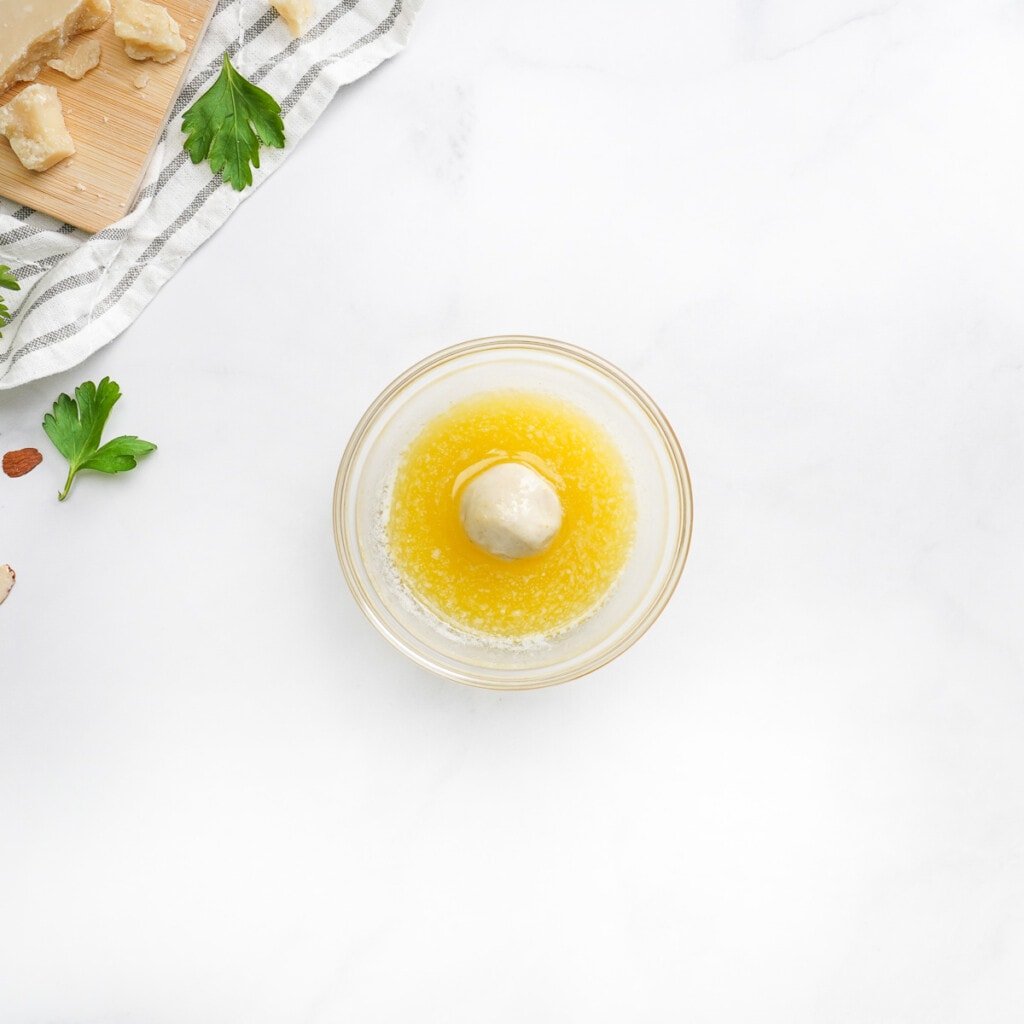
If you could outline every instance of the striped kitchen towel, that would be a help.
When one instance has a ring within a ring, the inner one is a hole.
[[[332,0],[329,6],[321,0],[318,19],[301,39],[295,39],[265,0],[220,0],[151,163],[134,209],[120,221],[93,236],[0,198],[0,264],[10,265],[22,291],[4,294],[14,317],[0,339],[0,389],[10,388],[74,366],[123,331],[176,270],[254,190],[237,193],[214,176],[207,164],[193,165],[182,149],[181,114],[219,73],[222,54],[227,51],[238,70],[281,102],[289,145],[283,150],[263,149],[254,188],[276,169],[316,120],[340,86],[357,79],[403,48],[421,0]]]

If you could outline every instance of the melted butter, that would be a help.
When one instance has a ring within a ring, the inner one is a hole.
[[[542,394],[503,391],[479,395],[461,402],[430,422],[404,453],[396,474],[388,523],[389,552],[400,575],[411,591],[440,617],[465,629],[508,638],[555,633],[582,619],[601,602],[625,565],[634,538],[635,506],[629,472],[616,446],[601,426],[569,402]],[[521,461],[543,475],[556,488],[563,508],[562,528],[548,549],[531,557],[507,561],[488,554],[467,538],[459,518],[459,494],[466,484],[483,470],[502,461]]]

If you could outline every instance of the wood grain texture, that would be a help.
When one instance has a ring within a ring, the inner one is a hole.
[[[197,44],[215,8],[216,0],[164,0],[164,4],[179,24],[188,49],[169,65],[128,59],[122,43],[114,36],[112,15],[101,28],[77,39],[93,36],[102,42],[101,64],[77,82],[46,66],[36,80],[57,87],[63,104],[66,123],[76,146],[75,155],[43,173],[24,170],[5,139],[0,138],[0,195],[93,233],[120,219],[134,202],[146,167],[188,69]],[[23,86],[18,84],[0,97],[0,104],[9,101]],[[149,77],[143,89],[134,84],[141,74]]]

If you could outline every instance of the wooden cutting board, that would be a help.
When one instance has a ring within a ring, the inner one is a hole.
[[[170,64],[130,60],[113,32],[113,15],[95,32],[76,37],[76,41],[94,36],[102,42],[101,64],[77,82],[46,66],[36,80],[56,87],[60,95],[67,125],[78,152],[45,172],[26,171],[18,161],[6,140],[0,136],[0,195],[93,233],[121,218],[134,201],[149,159],[183,82],[197,44],[214,11],[216,0],[161,0],[178,23],[188,47]],[[0,96],[0,105],[8,101],[24,86],[19,84]],[[136,87],[141,75],[149,77],[143,88]]]

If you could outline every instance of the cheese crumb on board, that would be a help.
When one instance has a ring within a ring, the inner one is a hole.
[[[16,82],[34,80],[47,60],[58,56],[72,37],[80,33],[93,30],[105,22],[110,13],[110,0],[0,0],[0,94]]]
[[[181,35],[179,25],[162,5],[139,0],[120,0],[116,4],[114,16],[114,33],[123,41],[127,56],[138,61],[151,59],[159,63],[169,63],[185,50],[186,44]]]
[[[301,36],[307,29],[315,14],[315,8],[313,0],[272,0],[272,5],[284,20],[295,38]]]
[[[148,73],[144,72],[141,72],[135,76],[133,80],[133,84],[135,88],[141,90],[146,88],[150,81],[150,77]]]
[[[91,38],[86,40],[69,52],[65,52],[61,58],[49,60],[47,65],[74,80],[80,80],[100,63],[101,55],[101,46],[98,39]]]
[[[24,89],[11,101],[0,109],[0,133],[7,137],[15,154],[25,168],[35,171],[45,170],[75,153],[74,143],[65,125],[61,103],[56,89],[52,86],[33,84]]]

